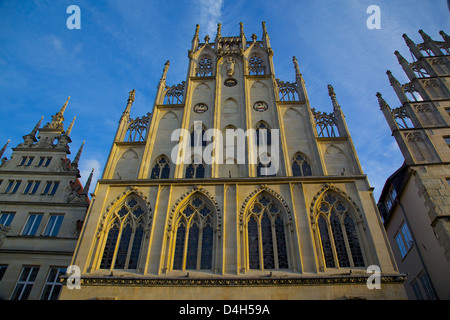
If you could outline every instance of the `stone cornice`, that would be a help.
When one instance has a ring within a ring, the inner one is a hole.
[[[366,284],[370,275],[324,275],[322,276],[288,277],[256,277],[247,278],[243,277],[239,278],[157,278],[135,277],[104,277],[86,276],[80,278],[80,286],[131,286],[146,287],[169,286],[263,286],[282,286],[321,285],[344,284]],[[406,279],[406,274],[385,274],[381,276],[381,283],[403,283]],[[68,276],[64,276],[59,279],[63,284],[67,283]]]

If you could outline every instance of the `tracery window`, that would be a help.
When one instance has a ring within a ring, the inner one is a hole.
[[[325,266],[329,268],[342,267],[361,267],[365,266],[364,260],[356,228],[352,217],[351,210],[347,203],[331,192],[327,192],[321,199],[318,205],[318,216],[317,221]]]
[[[100,265],[100,269],[137,269],[144,231],[145,219],[145,211],[139,200],[132,196],[127,198],[123,205],[114,213],[109,223],[109,230]]]
[[[165,156],[160,156],[156,161],[154,166],[151,172],[151,179],[168,179],[170,174],[170,163],[169,159]]]
[[[298,152],[293,156],[292,170],[293,176],[311,176],[312,174],[311,167],[305,156],[302,153]]]
[[[164,99],[164,104],[181,104],[183,103],[183,99],[185,87],[185,81],[182,81],[180,84],[174,85],[170,87],[167,87],[167,90]]]
[[[254,56],[249,59],[249,67],[248,67],[250,76],[251,75],[264,75],[266,72],[266,66],[263,65],[263,61],[260,57],[256,56]]]
[[[139,117],[135,119],[131,119],[128,124],[127,132],[125,136],[125,141],[128,142],[138,142],[145,141],[147,131],[151,118],[151,116],[149,112],[147,115],[140,118]]]
[[[196,76],[201,77],[207,76],[211,76],[213,75],[213,71],[212,60],[208,57],[204,57],[198,62],[196,70]]]
[[[276,270],[289,268],[289,261],[288,257],[284,218],[279,204],[270,195],[262,194],[255,201],[250,208],[247,220],[248,258],[248,265],[249,269],[269,269]]]
[[[336,122],[336,120],[333,113],[328,114],[324,112],[317,111],[313,108],[312,110],[316,126],[318,137],[339,137],[339,133],[337,129]]]
[[[279,95],[279,101],[298,101],[298,94],[297,87],[296,83],[286,82],[279,79],[276,79]]]
[[[176,235],[174,251],[173,266],[173,270],[201,270],[212,269],[213,265],[214,231],[215,212],[210,203],[204,196],[198,195],[194,195],[185,206],[181,209],[177,220],[175,233]]]

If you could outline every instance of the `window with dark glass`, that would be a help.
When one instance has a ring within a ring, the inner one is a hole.
[[[139,257],[141,249],[144,232],[145,216],[143,206],[137,198],[133,197],[129,197],[120,208],[114,213],[109,225],[110,225],[106,242],[100,266],[101,269],[137,269]]]
[[[35,266],[25,266],[22,270],[21,274],[17,282],[11,297],[11,300],[27,300],[33,287],[36,277],[39,271],[39,267]]]
[[[279,205],[270,195],[262,194],[255,201],[252,205],[249,214],[247,225],[248,253],[249,269],[267,269],[272,270],[285,269],[289,269],[288,257],[286,243],[286,236],[282,213]]]
[[[151,179],[168,179],[170,174],[170,164],[169,159],[165,156],[160,156],[156,161],[151,173]]]
[[[301,153],[299,152],[294,155],[293,159],[292,168],[293,176],[311,176],[312,174],[311,167],[305,156]]]
[[[177,224],[173,265],[173,270],[205,270],[212,269],[213,265],[214,232],[213,232],[215,216],[215,212],[205,197],[198,195],[194,195],[180,212],[177,220]]]
[[[60,276],[62,276],[66,274],[66,268],[62,267],[51,267],[45,283],[43,291],[41,296],[41,300],[58,300],[62,288],[62,284],[60,281]]]
[[[339,267],[361,267],[365,266],[364,258],[362,252],[356,228],[352,216],[352,211],[347,203],[331,192],[327,192],[320,200],[318,204],[318,216],[317,220],[322,248],[322,250],[325,266],[330,268]]]

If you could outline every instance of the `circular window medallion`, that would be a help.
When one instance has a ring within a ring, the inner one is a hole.
[[[266,102],[262,101],[259,101],[254,104],[253,109],[259,112],[262,112],[267,110],[268,108],[268,106]]]
[[[225,80],[224,85],[228,87],[232,87],[237,85],[237,80],[233,78],[229,78]]]
[[[195,110],[193,111],[200,114],[206,112],[208,110],[208,106],[207,105],[203,103],[198,103],[200,104],[195,105],[193,110]]]

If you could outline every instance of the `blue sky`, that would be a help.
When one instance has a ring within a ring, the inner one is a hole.
[[[386,178],[402,165],[403,159],[377,102],[376,92],[380,91],[391,107],[398,107],[399,103],[385,73],[389,68],[401,83],[408,82],[394,54],[396,49],[411,62],[411,56],[401,35],[405,33],[416,43],[423,42],[417,30],[422,29],[433,38],[441,40],[440,30],[450,33],[450,15],[446,0],[398,0],[394,1],[336,0],[307,1],[297,0],[257,1],[232,0],[107,0],[58,0],[0,0],[0,147],[10,138],[11,142],[4,156],[11,156],[11,148],[22,142],[22,136],[30,132],[42,115],[47,123],[71,95],[65,115],[67,126],[73,117],[77,117],[71,136],[72,160],[82,141],[86,141],[80,164],[83,184],[93,166],[96,170],[94,182],[101,174],[110,149],[119,120],[131,89],[136,89],[136,100],[131,111],[132,117],[141,116],[152,110],[157,85],[166,61],[171,60],[167,81],[169,86],[185,80],[188,60],[187,51],[190,47],[196,24],[200,24],[200,39],[207,34],[214,39],[218,22],[222,23],[222,36],[234,36],[239,34],[239,21],[243,22],[248,40],[254,32],[260,40],[262,33],[261,22],[265,20],[273,51],[276,77],[286,81],[295,81],[292,56],[296,56],[305,80],[311,105],[319,111],[330,112],[332,108],[326,85],[332,84],[344,113],[362,166],[378,198]],[[67,7],[73,4],[81,8],[81,30],[70,30],[66,27]],[[381,10],[381,29],[369,30],[366,25],[367,9],[371,5],[378,5]]]

